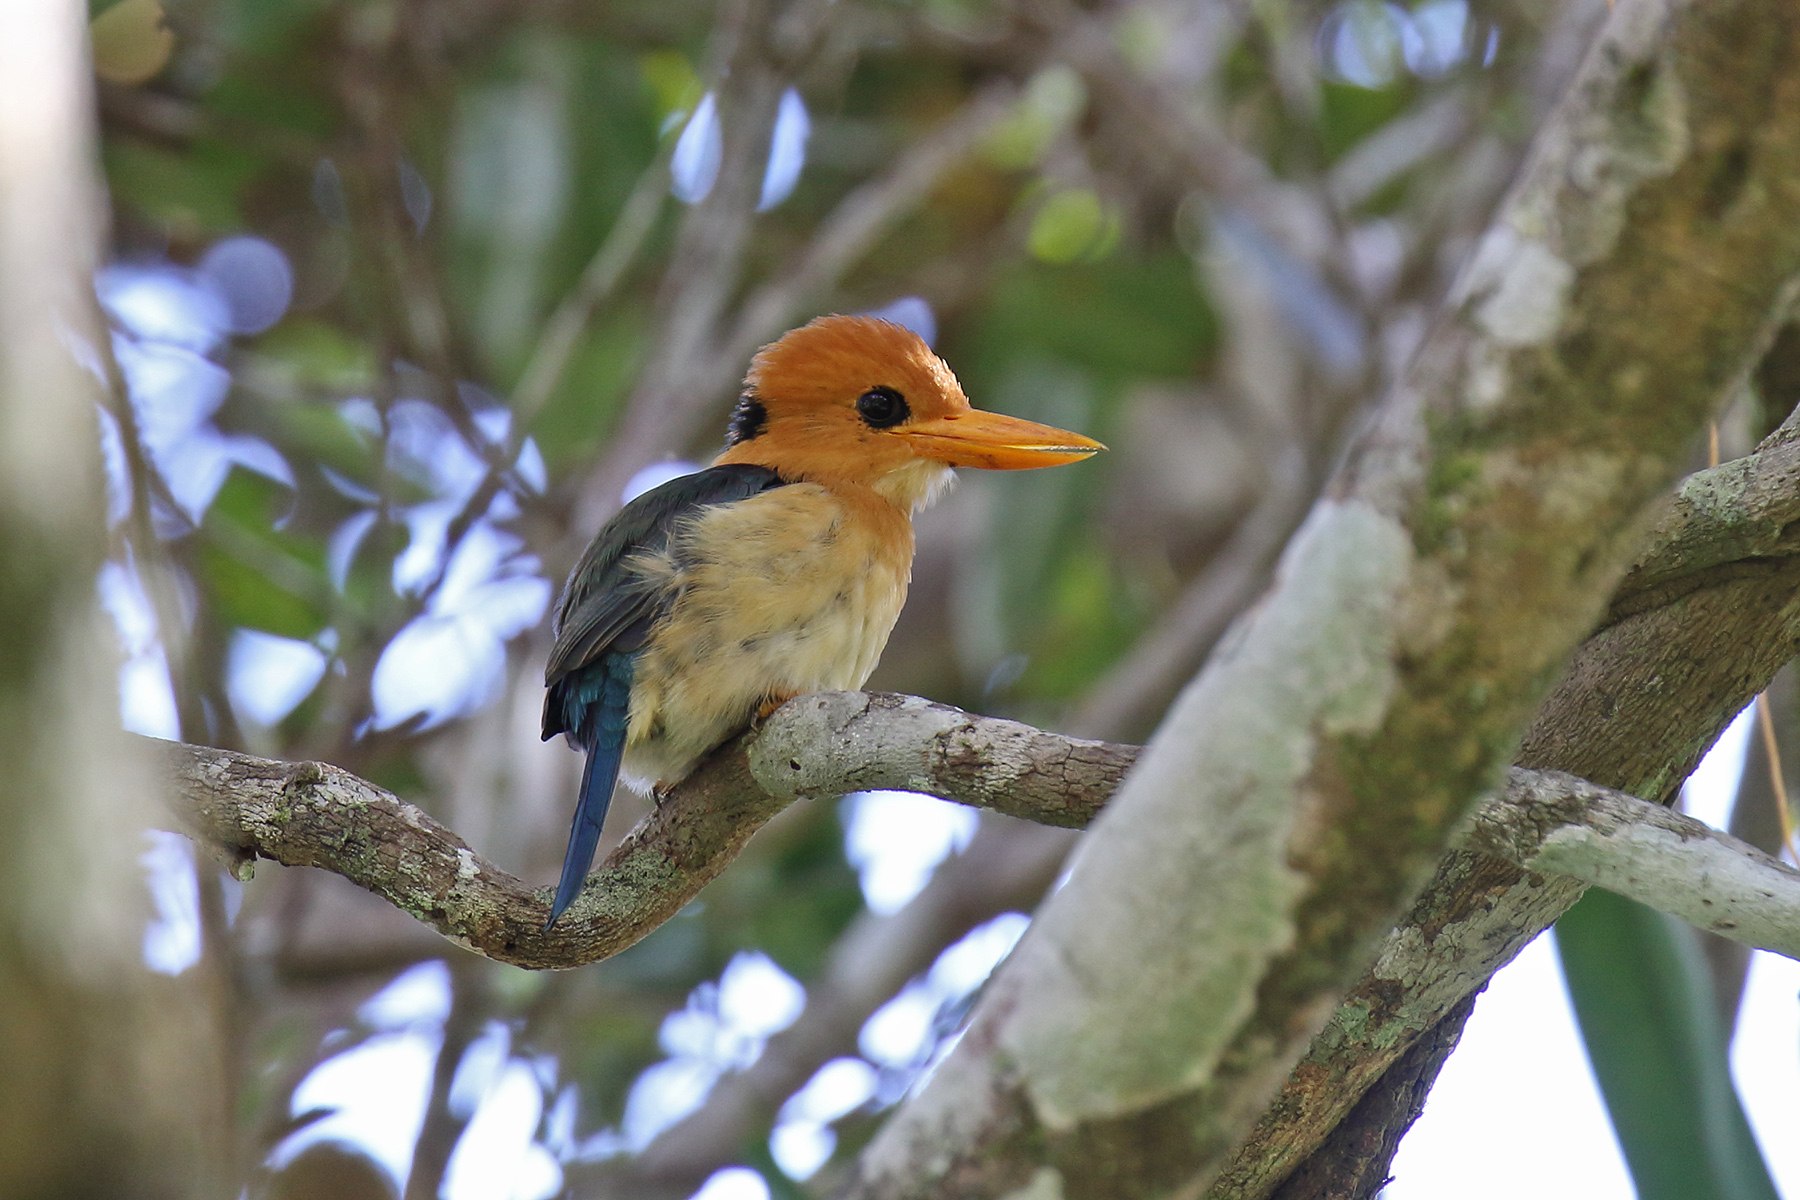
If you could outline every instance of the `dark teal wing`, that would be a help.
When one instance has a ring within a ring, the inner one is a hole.
[[[712,467],[674,479],[632,500],[602,529],[571,573],[552,621],[555,640],[546,668],[547,697],[543,716],[543,738],[569,731],[581,736],[582,712],[588,703],[585,668],[599,666],[610,653],[635,651],[673,598],[647,586],[623,565],[634,553],[664,549],[679,521],[700,508],[742,500],[782,484],[783,480],[770,469],[742,463]]]
[[[573,571],[557,607],[553,627],[556,637],[547,667],[543,735],[546,739],[565,732],[588,754],[561,875],[546,927],[552,926],[579,894],[593,861],[624,752],[629,720],[629,699],[637,651],[673,598],[629,571],[625,563],[634,553],[663,550],[681,519],[704,507],[742,500],[783,483],[773,471],[753,466],[728,464],[677,478],[633,500],[602,530]]]

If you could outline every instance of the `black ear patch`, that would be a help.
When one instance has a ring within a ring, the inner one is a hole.
[[[767,419],[766,407],[752,392],[745,392],[739,398],[730,417],[726,437],[727,446],[734,446],[757,437],[764,430]]]

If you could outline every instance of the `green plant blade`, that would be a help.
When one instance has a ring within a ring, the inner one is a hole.
[[[1556,940],[1567,984],[1586,1047],[1641,1200],[1779,1200],[1728,1073],[1728,1043],[1695,931],[1660,913],[1595,887],[1558,923]]]

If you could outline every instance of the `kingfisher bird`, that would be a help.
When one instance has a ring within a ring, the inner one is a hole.
[[[1020,470],[1076,462],[1105,447],[1086,436],[973,408],[951,370],[914,332],[876,317],[823,316],[764,347],[754,356],[728,426],[725,449],[709,466],[633,498],[601,531],[574,567],[555,611],[542,729],[545,740],[563,732],[587,757],[561,876],[546,930],[569,908],[587,878],[616,781],[658,794],[690,773],[710,751],[795,696],[822,690],[860,688],[873,670],[903,605],[914,553],[913,514],[941,493],[956,466]]]

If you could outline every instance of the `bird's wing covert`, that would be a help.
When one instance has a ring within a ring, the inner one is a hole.
[[[592,663],[611,648],[636,649],[616,643],[641,636],[671,598],[648,589],[623,564],[636,552],[662,550],[680,519],[703,507],[742,500],[783,483],[778,474],[766,468],[744,464],[714,466],[670,481],[633,499],[602,529],[571,573],[554,617],[555,642],[546,667],[546,686],[553,686],[572,672]]]

